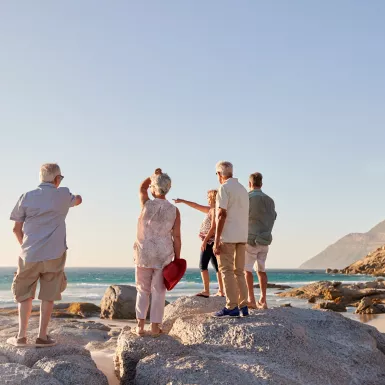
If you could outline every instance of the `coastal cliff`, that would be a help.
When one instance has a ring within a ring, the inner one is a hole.
[[[361,274],[377,276],[385,276],[385,246],[383,246],[370,253],[364,258],[356,262],[345,268],[340,271],[341,274]]]

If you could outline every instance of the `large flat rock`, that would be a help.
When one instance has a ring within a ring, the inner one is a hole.
[[[20,348],[9,345],[5,343],[6,344],[0,344],[0,354],[6,356],[10,362],[16,363],[30,367],[31,367],[38,361],[46,357],[51,358],[58,357],[63,355],[82,356],[84,355],[90,357],[90,352],[82,347],[75,345],[58,345],[53,347],[43,348]]]
[[[108,381],[105,375],[97,369],[96,365],[90,357],[86,356],[78,356],[64,355],[59,357],[51,358],[45,357],[34,365],[34,369],[41,369],[52,376],[64,385],[71,385],[75,384],[84,385],[108,385]]]
[[[138,337],[129,331],[124,331],[119,338],[115,361],[122,385],[134,384],[138,385],[149,384],[226,384],[323,385],[327,384],[336,385],[385,385],[385,338],[375,328],[353,321],[335,313],[293,308],[282,308],[251,311],[251,317],[216,319],[198,309],[193,313],[194,306],[199,306],[194,297],[178,299],[174,307],[180,310],[178,319],[176,313],[170,314],[168,319],[172,320],[172,327],[169,335],[164,335],[156,339],[149,337]],[[211,311],[217,308],[217,299],[207,299],[204,308]]]
[[[42,370],[38,369],[32,369],[26,366],[18,364],[12,363],[5,364],[0,364],[0,383],[3,385],[64,385],[58,381],[54,378],[46,373]]]

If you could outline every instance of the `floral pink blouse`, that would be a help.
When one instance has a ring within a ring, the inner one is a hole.
[[[144,206],[138,221],[137,230],[137,238],[134,247],[134,263],[140,267],[161,269],[172,261],[174,257],[174,249],[172,233],[176,218],[176,207],[166,200],[156,199],[147,201]]]

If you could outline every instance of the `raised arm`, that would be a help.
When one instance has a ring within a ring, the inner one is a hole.
[[[139,193],[140,203],[142,207],[144,206],[146,202],[150,199],[148,194],[148,190],[151,184],[151,180],[150,177],[148,177],[141,183]]]
[[[148,200],[150,200],[148,193],[148,190],[151,184],[151,177],[148,177],[142,182],[140,186],[139,193],[140,203],[142,207],[143,207]],[[162,174],[162,170],[159,168],[158,167],[155,171],[156,176],[157,175]]]
[[[194,202],[189,201],[182,199],[177,198],[172,200],[177,204],[179,203],[183,203],[191,207],[204,213],[208,213],[210,210],[210,206],[206,206],[198,204]]]
[[[77,206],[81,204],[82,204],[82,197],[79,195],[75,195],[75,206]]]
[[[172,233],[173,238],[173,242],[174,248],[175,259],[180,259],[181,249],[181,219],[179,210],[176,207],[176,218],[173,229],[173,235]]]

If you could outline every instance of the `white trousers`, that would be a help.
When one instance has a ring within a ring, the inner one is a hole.
[[[139,267],[137,266],[135,271],[136,279],[137,296],[136,301],[136,315],[137,319],[146,319],[150,301],[149,298],[151,293],[151,299],[150,322],[153,323],[162,323],[164,313],[166,289],[162,272],[162,269],[156,269]]]

